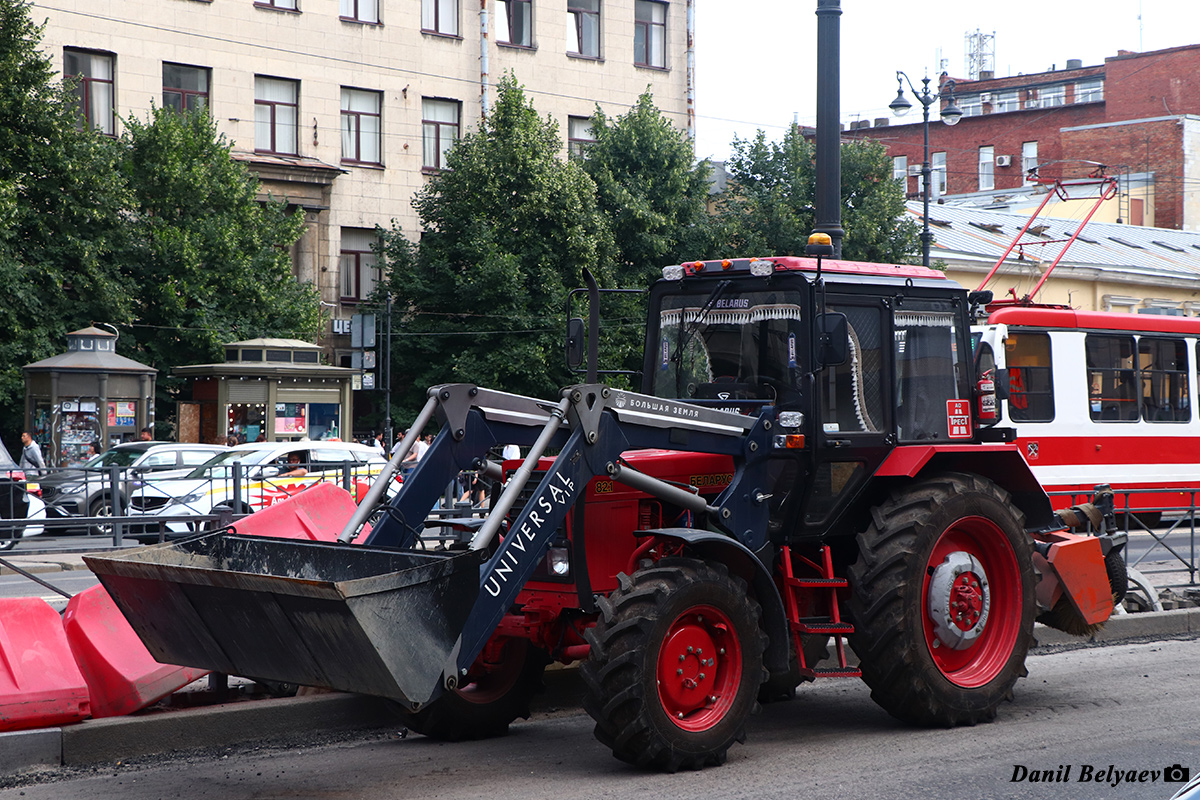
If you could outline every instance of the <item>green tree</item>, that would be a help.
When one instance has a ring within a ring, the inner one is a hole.
[[[43,28],[33,23],[26,0],[0,0],[0,284],[6,288],[6,301],[0,305],[0,426],[8,437],[23,425],[23,365],[62,351],[66,342],[63,334],[96,321],[121,322],[128,316],[133,292],[114,255],[122,240],[121,212],[127,199],[117,164],[118,152],[112,141],[85,128],[72,93],[58,81],[49,58],[40,51]]]
[[[802,255],[808,237],[813,231],[815,184],[815,150],[812,142],[803,137],[798,126],[793,126],[780,142],[768,142],[761,130],[753,140],[734,139],[732,156],[727,164],[730,185],[718,217],[719,232],[736,255]],[[917,224],[905,216],[903,188],[891,178],[891,163],[882,144],[874,141],[854,141],[841,146],[843,251],[845,259],[881,262],[910,262],[918,251]]]
[[[447,169],[434,176],[413,202],[423,226],[419,250],[415,256],[399,228],[385,233],[382,251],[397,310],[393,326],[393,379],[400,420],[412,415],[424,400],[424,389],[437,383],[465,381],[517,393],[548,396],[570,380],[562,356],[566,291],[580,284],[581,269],[587,267],[605,281],[613,239],[596,205],[594,184],[577,163],[561,160],[561,138],[552,119],[540,119],[514,78],[507,74],[500,82],[495,103],[478,130],[463,136],[447,154]]]
[[[171,402],[182,381],[169,375],[170,367],[222,358],[222,343],[260,336],[310,338],[317,332],[319,303],[315,288],[298,283],[292,274],[289,250],[304,229],[302,213],[290,213],[282,202],[257,200],[258,178],[230,156],[230,145],[207,113],[180,114],[170,109],[154,109],[146,121],[126,119],[122,170],[132,194],[128,223],[129,239],[124,255],[126,268],[138,291],[134,299],[132,336],[137,350],[129,355],[159,368],[159,404]],[[169,415],[174,409],[166,404],[159,412]]]
[[[663,265],[706,256],[707,206],[710,167],[707,161],[695,163],[692,141],[657,109],[648,90],[627,113],[611,121],[598,106],[592,120],[593,141],[585,149],[581,164],[597,186],[597,205],[610,222],[617,248],[618,281],[624,286],[645,286],[658,277]]]

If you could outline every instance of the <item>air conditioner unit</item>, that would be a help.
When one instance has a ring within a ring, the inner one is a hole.
[[[1010,155],[999,155],[995,157],[995,165],[998,167],[1007,167],[1011,166],[1012,158]]]
[[[980,93],[979,98],[981,103],[992,103],[992,95],[989,93]]]

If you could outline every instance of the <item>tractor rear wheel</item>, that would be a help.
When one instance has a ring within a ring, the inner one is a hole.
[[[874,700],[894,717],[914,724],[952,726],[993,720],[1000,702],[1011,699],[1014,683],[1026,674],[1024,660],[1031,644],[1035,608],[1031,544],[1023,529],[1023,515],[1011,504],[1007,493],[990,481],[975,475],[948,473],[926,479],[898,491],[872,512],[873,524],[858,536],[859,558],[848,572],[852,589],[849,605],[855,629],[851,642]]]
[[[592,651],[580,670],[585,683],[584,707],[596,722],[595,735],[620,760],[639,766],[673,771],[723,764],[732,743],[744,741],[746,720],[757,708],[757,692],[766,677],[762,659],[766,638],[760,627],[761,610],[742,579],[730,575],[723,565],[686,558],[667,558],[630,576],[618,575],[619,587],[610,597],[599,599],[601,619],[586,635]]]
[[[523,639],[509,639],[504,643],[499,663],[475,676],[468,675],[468,683],[445,693],[418,711],[412,712],[398,709],[400,718],[409,729],[430,737],[450,741],[476,740],[501,736],[507,733],[509,724],[517,718],[527,719],[530,715],[530,703],[533,697],[544,689],[543,674],[548,661],[546,654]]]

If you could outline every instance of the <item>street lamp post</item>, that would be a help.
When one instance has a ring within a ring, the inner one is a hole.
[[[923,112],[923,157],[922,168],[923,190],[923,226],[921,234],[923,265],[929,267],[932,236],[929,223],[929,210],[931,191],[931,172],[929,138],[929,110],[931,105],[943,99],[948,101],[946,106],[942,108],[940,113],[943,123],[953,126],[962,118],[962,112],[954,102],[953,91],[955,83],[951,78],[943,82],[937,93],[932,93],[929,88],[930,78],[927,76],[922,79],[923,89],[918,92],[905,72],[897,71],[898,92],[896,97],[888,106],[896,116],[903,116],[912,108],[912,104],[905,96],[903,87],[906,82],[917,101],[921,103]]]

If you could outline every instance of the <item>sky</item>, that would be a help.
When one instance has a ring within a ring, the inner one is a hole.
[[[1200,43],[1200,4],[1189,0],[1004,0],[931,3],[918,0],[841,0],[841,123],[891,116],[887,106],[896,95],[896,70],[904,70],[919,89],[922,76],[936,77],[943,68],[953,77],[966,77],[965,40],[967,33],[993,34],[996,77],[1064,69],[1067,59],[1081,59],[1084,66],[1100,65],[1119,50],[1146,51]],[[752,138],[760,128],[772,139],[780,138],[794,118],[804,125],[816,125],[817,0],[696,0],[696,68],[697,156],[721,160],[728,156],[733,137]],[[919,114],[916,102],[910,116]]]

